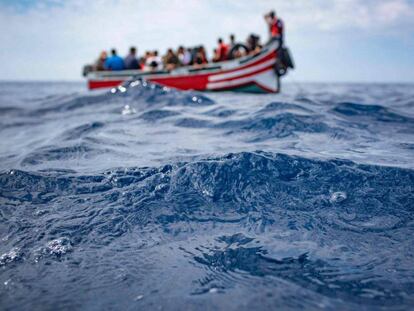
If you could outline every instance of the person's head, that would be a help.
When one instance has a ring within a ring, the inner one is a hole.
[[[136,53],[136,48],[135,47],[131,47],[130,49],[130,53],[131,55],[135,55]]]
[[[98,58],[102,59],[102,60],[107,58],[107,52],[106,51],[102,51],[100,54],[100,57]]]
[[[222,38],[219,38],[218,41],[219,44],[222,44],[223,42]]]
[[[183,46],[179,46],[178,51],[178,53],[180,53],[184,52],[184,47]]]
[[[156,50],[154,50],[153,54],[154,56],[158,56],[158,51]]]
[[[116,49],[112,49],[111,52],[112,56],[116,56],[117,54]]]
[[[275,18],[276,16],[276,12],[275,11],[271,11],[269,14],[269,15],[271,18]]]
[[[234,43],[235,41],[235,36],[236,35],[232,34],[231,33],[230,38],[231,43]]]

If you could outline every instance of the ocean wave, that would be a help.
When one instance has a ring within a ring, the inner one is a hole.
[[[95,175],[84,175],[70,171],[27,172],[14,170],[0,174],[0,199],[2,203],[2,224],[8,227],[8,235],[2,247],[1,263],[14,278],[28,269],[24,262],[51,265],[51,261],[68,261],[70,273],[78,276],[78,261],[93,274],[93,256],[113,256],[112,252],[120,252],[119,257],[137,247],[138,258],[160,254],[169,248],[172,257],[157,263],[146,263],[147,269],[163,271],[183,256],[190,261],[180,263],[182,269],[194,269],[194,276],[187,275],[189,284],[197,284],[186,293],[194,296],[225,292],[251,281],[251,277],[267,278],[269,287],[277,286],[279,279],[293,287],[300,287],[332,301],[339,298],[354,303],[361,302],[372,306],[405,304],[411,295],[413,280],[409,262],[397,260],[409,254],[412,247],[405,237],[413,234],[414,171],[406,169],[357,164],[350,161],[340,160],[323,161],[259,151],[229,154],[218,157],[201,158],[188,162],[178,162],[156,167],[112,169]],[[387,250],[387,261],[368,263],[366,259]],[[133,267],[139,264],[134,257],[125,258],[126,266]],[[63,282],[64,290],[70,293],[71,283]],[[400,242],[396,243],[386,237],[391,234]],[[100,272],[112,279],[111,272],[106,270]],[[70,298],[64,295],[56,301]],[[94,251],[86,251],[93,244]],[[121,251],[116,245],[123,245]]]
[[[94,131],[98,130],[105,126],[104,122],[100,122],[96,121],[98,122],[93,122],[85,124],[80,125],[66,131],[60,136],[63,137],[67,140],[71,140],[78,139],[89,134]]]
[[[1,131],[0,148],[0,300],[4,309],[158,309],[199,309],[201,305],[214,309],[273,309],[278,306],[289,309],[407,309],[414,303],[414,278],[412,264],[414,219],[413,121],[411,108],[412,88],[399,86],[351,85],[286,85],[283,94],[264,96],[189,92],[181,92],[138,80],[106,92],[86,94],[67,84],[58,84],[56,92],[50,84],[17,86],[14,92],[0,92]]]
[[[140,117],[141,118],[147,121],[150,121],[155,122],[162,119],[175,116],[180,115],[180,113],[172,111],[158,109],[155,109],[148,111],[141,114]]]
[[[71,92],[39,98],[29,106],[25,104],[26,98],[12,110],[5,106],[5,114],[10,115],[0,125],[5,136],[13,137],[16,147],[6,147],[2,168],[10,167],[35,170],[46,168],[48,159],[52,162],[61,161],[65,169],[75,164],[88,169],[95,169],[95,163],[101,163],[99,169],[104,169],[107,163],[102,161],[106,158],[114,161],[113,166],[125,164],[134,166],[134,155],[149,165],[171,161],[184,153],[190,156],[217,152],[222,154],[234,151],[262,149],[300,155],[315,154],[328,157],[344,157],[364,163],[412,167],[410,152],[411,136],[414,130],[412,118],[409,111],[403,115],[401,105],[407,104],[407,96],[400,92],[371,87],[372,93],[357,101],[366,91],[366,87],[352,86],[352,96],[342,96],[322,90],[301,91],[292,95],[238,97],[231,95],[201,94],[197,92],[181,92],[137,79],[108,92],[84,95]],[[398,105],[390,107],[378,99],[385,96],[398,97]],[[379,154],[378,150],[384,150],[385,145],[393,147],[390,155]],[[27,130],[32,135],[19,135],[18,130],[23,134]],[[341,101],[337,98],[351,99],[355,101]],[[20,146],[24,146],[25,153],[21,154]],[[59,149],[62,153],[69,151],[68,155],[58,154]],[[395,144],[395,136],[402,140]],[[184,145],[173,144],[174,139]],[[335,86],[339,90],[348,90],[343,87]],[[163,140],[169,136],[168,142]],[[379,104],[372,104],[374,100]]]
[[[265,113],[279,111],[294,111],[306,113],[312,113],[313,111],[307,108],[297,104],[284,102],[272,102],[268,104],[263,108],[259,110],[259,113]]]
[[[414,123],[414,119],[412,118],[403,116],[391,111],[387,108],[379,105],[373,105],[354,103],[340,103],[332,110],[336,113],[348,117],[366,117],[378,121],[384,122],[407,123]]]
[[[330,126],[320,118],[313,116],[305,116],[287,112],[283,112],[272,116],[257,116],[235,121],[228,121],[220,123],[215,127],[226,129],[228,129],[228,134],[234,134],[243,133],[253,135],[253,138],[247,139],[252,142],[258,142],[270,140],[276,138],[297,137],[299,133],[307,133],[311,134],[315,133],[331,135],[338,137],[346,135],[346,131],[339,128],[334,128]]]
[[[21,163],[22,166],[35,165],[46,162],[61,161],[71,159],[76,159],[80,157],[87,157],[92,156],[96,153],[101,153],[101,151],[94,148],[88,144],[84,143],[80,144],[76,144],[71,146],[67,146],[61,147],[53,146],[41,147],[33,151],[24,157]]]
[[[291,210],[297,212],[333,211],[338,213],[338,208],[350,214],[356,213],[348,224],[370,221],[374,216],[394,216],[400,220],[395,224],[401,226],[411,218],[409,214],[414,202],[414,197],[411,190],[414,184],[414,174],[411,170],[363,165],[341,160],[321,161],[264,152],[229,154],[223,157],[202,159],[193,162],[171,164],[157,168],[128,169],[109,171],[99,175],[83,176],[53,172],[33,173],[16,170],[0,174],[1,197],[10,201],[46,203],[58,196],[70,200],[70,195],[88,194],[92,195],[106,193],[103,199],[129,207],[125,212],[143,203],[158,202],[159,208],[147,211],[146,218],[151,217],[152,221],[163,218],[163,225],[167,215],[178,215],[177,219],[208,220],[212,211],[204,208],[211,204],[220,206],[220,215],[212,218],[226,220],[226,213],[231,219],[257,211],[266,223],[272,224],[278,222],[272,213]],[[361,231],[371,231],[369,226],[359,226]],[[182,203],[185,199],[191,207]],[[349,230],[353,226],[346,226],[345,230]],[[405,212],[408,218],[402,217]]]

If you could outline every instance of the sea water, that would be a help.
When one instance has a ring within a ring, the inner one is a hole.
[[[413,309],[414,300],[414,85],[358,84],[285,84],[281,94],[255,95],[249,94],[181,92],[141,81],[137,81],[111,91],[88,92],[81,83],[0,83],[0,310],[210,310],[305,309],[348,310]]]

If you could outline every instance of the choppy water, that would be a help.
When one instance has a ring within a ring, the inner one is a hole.
[[[87,93],[81,84],[49,83],[1,83],[0,92],[0,310],[55,310],[60,309],[113,310],[161,309],[168,310],[241,310],[310,309],[345,310],[412,309],[414,305],[414,85],[364,85],[290,84],[279,95],[207,94],[173,91],[152,85],[137,83],[113,93]]]

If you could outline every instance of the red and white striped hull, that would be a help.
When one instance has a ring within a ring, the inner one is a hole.
[[[252,92],[275,93],[279,92],[280,88],[279,76],[276,73],[275,67],[278,57],[279,42],[272,42],[265,47],[260,53],[254,56],[248,56],[233,60],[219,63],[210,64],[202,69],[196,69],[189,67],[182,67],[170,72],[151,73],[138,70],[91,72],[87,75],[89,89],[108,88],[115,87],[130,79],[140,78],[169,87],[184,90],[213,91],[239,91]]]

